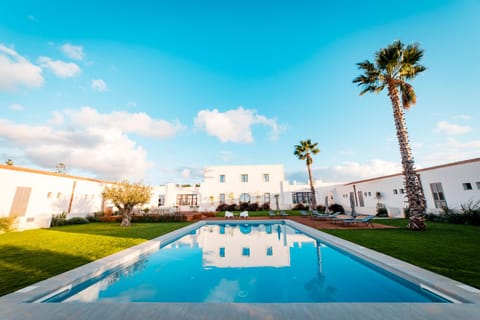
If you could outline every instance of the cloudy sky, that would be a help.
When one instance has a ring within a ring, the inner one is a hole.
[[[205,166],[235,164],[284,164],[288,180],[306,181],[305,163],[293,157],[294,144],[309,138],[319,143],[321,151],[314,159],[315,179],[326,181],[347,181],[400,172],[400,160],[390,103],[386,94],[359,96],[360,89],[351,82],[359,73],[355,63],[373,58],[375,51],[398,39],[408,44],[418,42],[425,52],[422,62],[428,69],[412,82],[417,94],[417,104],[405,115],[417,168],[480,156],[480,61],[480,0],[405,0],[400,7],[385,1],[169,1],[75,1],[5,0],[0,3],[0,160],[13,159],[16,165],[51,170],[60,162],[65,163],[68,173],[113,180],[128,178],[152,184],[199,182]]]

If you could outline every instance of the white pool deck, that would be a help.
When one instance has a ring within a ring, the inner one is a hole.
[[[395,274],[449,299],[456,303],[272,303],[255,303],[251,304],[233,303],[114,303],[99,302],[95,303],[39,303],[47,296],[71,285],[75,285],[98,275],[114,267],[136,261],[139,256],[157,250],[163,243],[172,241],[185,233],[209,223],[208,221],[201,221],[157,238],[35,284],[0,298],[0,320],[19,319],[99,319],[103,320],[134,319],[306,319],[369,319],[408,320],[412,319],[459,320],[480,319],[480,290],[391,257],[327,234],[290,220],[285,220],[286,224],[381,267]],[[283,220],[255,220],[255,223],[277,223]],[[233,223],[231,219],[225,223]]]

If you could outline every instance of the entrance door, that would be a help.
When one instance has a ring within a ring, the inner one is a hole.
[[[364,207],[363,191],[362,193],[362,191],[358,191],[358,195],[359,205],[360,207]]]
[[[447,207],[447,204],[444,193],[441,183],[431,183],[430,185],[434,200],[435,208],[442,208]]]
[[[25,216],[28,203],[32,188],[30,187],[17,187],[10,211],[10,216]]]

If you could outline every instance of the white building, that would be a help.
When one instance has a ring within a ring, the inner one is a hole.
[[[243,166],[213,166],[205,168],[205,175],[203,183],[192,185],[182,185],[171,183],[153,188],[152,200],[145,206],[161,211],[213,211],[221,203],[228,204],[246,202],[262,204],[269,203],[272,210],[278,208],[283,210],[290,209],[299,203],[308,204],[310,200],[310,186],[302,184],[289,183],[285,178],[283,165],[247,165]],[[81,216],[104,210],[104,201],[101,194],[105,185],[111,184],[111,182],[12,166],[0,165],[0,217],[19,216],[19,230],[49,226],[51,215],[67,211],[68,217]],[[398,217],[403,215],[403,211],[407,205],[402,173],[341,184],[323,185],[317,182],[315,187],[317,204],[321,205],[339,203],[350,213],[353,204],[357,213],[374,214],[379,204],[386,208],[390,216]],[[480,202],[480,158],[466,160],[417,170],[425,193],[428,212],[441,212],[443,207],[458,209],[464,204]]]
[[[88,214],[103,210],[103,202],[102,192],[105,185],[110,182],[75,176],[0,164],[0,217],[13,216],[19,216],[17,229],[21,230],[38,228],[49,227],[52,214],[67,213],[69,218],[79,216],[84,217]]]

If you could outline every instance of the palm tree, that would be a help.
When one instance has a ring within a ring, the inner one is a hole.
[[[408,227],[412,230],[425,230],[424,216],[426,208],[425,198],[421,184],[415,168],[404,117],[404,110],[408,110],[412,104],[416,104],[416,95],[412,86],[405,81],[414,79],[416,75],[426,70],[419,62],[423,55],[423,50],[419,48],[419,44],[414,44],[405,46],[401,41],[395,41],[391,45],[376,52],[374,63],[366,60],[357,64],[358,68],[364,72],[352,81],[363,88],[360,95],[370,92],[378,93],[386,88],[392,104],[396,131],[401,154],[404,178],[404,183],[408,199],[410,218]]]
[[[316,154],[320,152],[320,148],[317,148],[318,143],[314,143],[309,139],[305,141],[300,141],[300,145],[295,145],[294,155],[298,157],[298,159],[302,160],[306,160],[307,169],[309,178],[309,182],[311,191],[312,203],[312,210],[316,210],[317,205],[316,200],[315,190],[313,180],[311,169],[311,165],[313,161],[311,154]]]

